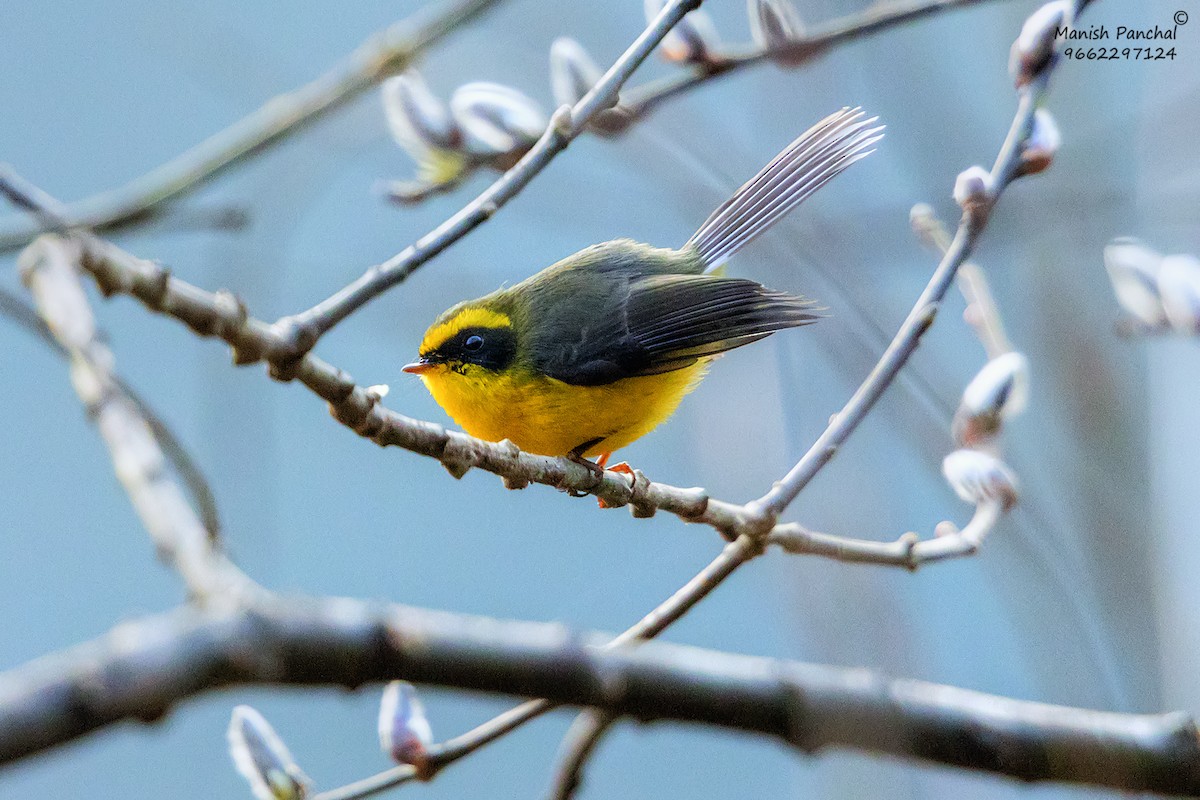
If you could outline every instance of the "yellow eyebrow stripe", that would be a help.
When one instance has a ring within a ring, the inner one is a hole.
[[[502,313],[480,307],[473,307],[464,309],[443,322],[434,325],[427,331],[418,351],[423,355],[436,349],[462,330],[473,327],[492,328],[507,328],[512,326],[510,317]]]

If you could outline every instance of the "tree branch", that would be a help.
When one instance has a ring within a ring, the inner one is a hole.
[[[997,500],[979,505],[968,524],[960,530],[947,521],[939,525],[934,538],[922,540],[915,532],[906,533],[893,542],[884,542],[855,539],[812,531],[796,523],[778,525],[768,536],[768,543],[779,547],[786,552],[797,555],[820,555],[844,562],[903,567],[914,571],[921,566],[944,560],[975,555],[1004,512],[1003,504]]]
[[[450,687],[518,695],[538,694],[558,703],[593,707],[641,720],[671,720],[712,725],[776,737],[805,752],[844,747],[994,772],[1027,781],[1069,781],[1126,790],[1181,794],[1200,794],[1200,743],[1194,723],[1184,714],[1126,715],[1020,701],[919,681],[886,679],[869,672],[730,654],[662,643],[647,643],[637,648],[602,648],[608,640],[596,635],[572,636],[559,625],[511,622],[340,599],[288,599],[249,610],[184,609],[122,625],[103,637],[0,674],[0,764],[55,746],[103,726],[126,720],[156,721],[184,698],[223,687],[253,684],[357,686],[399,678]]]
[[[22,247],[41,232],[74,228],[109,230],[155,213],[160,205],[192,190],[221,173],[302,130],[390,76],[406,69],[420,53],[495,4],[499,0],[455,0],[433,12],[422,12],[373,35],[343,61],[307,85],[267,101],[259,109],[168,162],[126,185],[66,206],[64,224],[55,228],[33,223],[25,217],[0,222],[0,253]]]

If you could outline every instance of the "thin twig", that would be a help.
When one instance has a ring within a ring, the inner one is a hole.
[[[490,218],[529,183],[586,128],[591,119],[614,104],[623,85],[677,22],[690,11],[698,7],[703,0],[670,0],[659,14],[586,95],[573,107],[564,106],[555,112],[541,138],[517,163],[474,200],[432,231],[390,259],[367,270],[362,276],[308,310],[279,320],[274,328],[297,355],[308,352],[325,333],[369,301],[402,282],[417,269]]]
[[[1194,721],[1183,713],[1144,715],[1102,712],[1016,700],[922,681],[889,679],[866,671],[731,654],[651,641],[637,648],[604,648],[601,635],[570,635],[558,624],[509,622],[346,599],[285,598],[246,609],[181,609],[121,625],[102,637],[0,674],[0,763],[10,762],[123,720],[157,720],[185,698],[227,687],[253,685],[356,686],[399,678],[463,689],[519,695],[535,692],[554,702],[602,709],[640,720],[677,720],[772,736],[807,754],[834,746],[987,771],[1026,781],[1064,781],[1131,791],[1195,795],[1200,793],[1200,742]]]
[[[307,85],[267,101],[259,109],[163,165],[121,187],[66,206],[65,226],[54,227],[32,224],[25,218],[6,219],[0,226],[0,253],[22,247],[41,232],[78,227],[101,231],[153,215],[162,204],[192,190],[225,171],[302,130],[390,76],[406,69],[420,53],[495,4],[499,0],[454,0],[432,12],[426,11],[374,34],[344,60]]]
[[[907,3],[878,3],[863,11],[847,15],[808,30],[805,35],[783,46],[768,50],[756,48],[739,51],[729,50],[718,53],[710,63],[700,64],[689,70],[631,89],[624,95],[620,104],[602,114],[596,125],[608,133],[620,132],[667,100],[715,79],[753,66],[782,61],[793,67],[808,63],[836,46],[858,40],[923,17],[952,9],[980,4],[989,0],[915,0]]]
[[[623,648],[635,642],[654,638],[712,592],[736,569],[762,551],[761,547],[749,537],[744,536],[726,546],[713,562],[636,624],[604,645],[604,649]],[[429,749],[426,765],[427,778],[554,708],[558,705],[550,700],[538,699],[516,706],[469,731]],[[406,764],[315,796],[312,800],[358,800],[417,778],[416,769]]]
[[[569,800],[582,785],[584,768],[595,752],[602,738],[611,728],[617,717],[609,712],[585,712],[578,715],[573,721],[560,746],[559,766],[555,771],[555,775],[549,795],[550,800]]]
[[[69,357],[74,387],[110,451],[118,477],[161,554],[182,577],[193,597],[203,602],[224,601],[253,593],[253,585],[242,573],[215,550],[211,535],[188,503],[182,491],[163,469],[164,457],[147,422],[113,378],[113,353],[99,338],[77,268],[79,249],[60,237],[47,236],[37,240],[21,255],[21,270],[49,330]]]
[[[940,525],[933,539],[922,539],[915,533],[907,533],[892,542],[884,542],[855,539],[812,531],[796,523],[778,525],[768,537],[768,543],[779,547],[789,553],[799,555],[820,555],[844,562],[904,567],[913,571],[924,565],[949,559],[971,556],[977,553],[984,540],[1004,513],[1001,502],[988,502],[977,506],[971,519],[963,529],[959,530],[950,523]]]

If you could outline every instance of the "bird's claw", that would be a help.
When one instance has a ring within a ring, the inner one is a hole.
[[[584,497],[589,495],[591,491],[600,486],[603,480],[605,469],[602,463],[596,463],[586,458],[579,452],[573,451],[566,456],[572,462],[584,467],[590,471],[595,478],[595,482],[586,490],[582,490],[570,488],[565,491],[572,497]]]

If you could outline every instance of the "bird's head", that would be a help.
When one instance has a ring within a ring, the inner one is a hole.
[[[512,315],[500,304],[485,298],[455,306],[442,314],[427,331],[419,348],[419,360],[403,367],[403,371],[418,375],[427,381],[452,375],[468,376],[502,372],[512,366],[517,354],[517,338]]]

